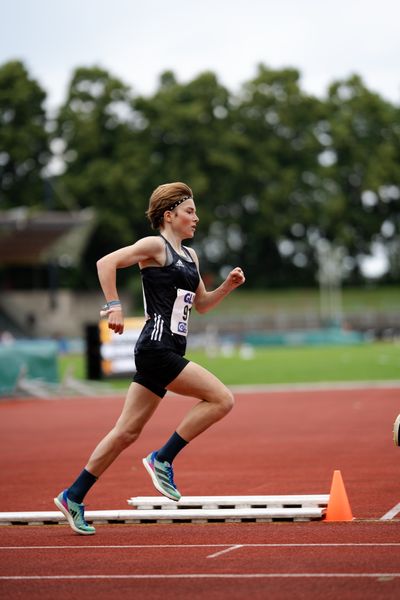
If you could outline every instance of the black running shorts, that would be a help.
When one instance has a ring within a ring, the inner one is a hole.
[[[142,385],[154,393],[162,399],[167,391],[165,387],[174,380],[189,362],[186,358],[171,350],[165,349],[141,349],[135,353],[136,372],[133,378],[133,381]]]

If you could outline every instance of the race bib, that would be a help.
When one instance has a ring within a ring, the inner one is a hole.
[[[192,307],[195,296],[193,292],[177,288],[177,296],[173,306],[171,317],[171,322],[170,326],[171,332],[180,335],[187,336],[190,311]]]

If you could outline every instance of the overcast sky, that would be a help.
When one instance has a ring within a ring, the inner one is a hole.
[[[48,94],[48,106],[57,108],[65,98],[66,88],[75,67],[97,65],[105,68],[131,86],[135,93],[150,94],[157,88],[159,75],[165,70],[172,69],[181,82],[186,82],[205,70],[212,70],[230,91],[236,91],[241,84],[255,76],[257,64],[262,63],[272,68],[290,66],[300,69],[302,89],[323,97],[330,82],[359,73],[368,87],[394,103],[400,104],[400,0],[337,0],[330,2],[317,0],[3,0],[0,24],[0,64],[12,59],[21,59]]]

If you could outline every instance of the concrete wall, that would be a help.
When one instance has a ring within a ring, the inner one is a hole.
[[[99,311],[105,301],[102,293],[90,293],[61,290],[55,295],[55,306],[52,305],[48,291],[19,291],[1,292],[0,305],[5,314],[18,324],[21,329],[29,336],[50,337],[80,337],[84,335],[84,328],[87,323],[96,323],[99,318]],[[130,296],[122,294],[121,299],[126,317],[131,315],[132,304]]]

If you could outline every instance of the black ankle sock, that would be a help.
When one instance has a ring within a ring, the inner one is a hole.
[[[161,462],[167,461],[171,464],[174,459],[179,452],[188,444],[178,433],[174,432],[173,434],[163,447],[157,451],[157,459]]]
[[[82,503],[83,499],[87,493],[97,480],[97,478],[88,471],[85,468],[68,490],[67,494],[69,499],[73,501],[78,503]]]

